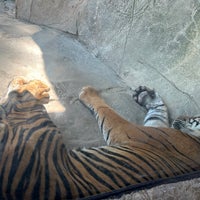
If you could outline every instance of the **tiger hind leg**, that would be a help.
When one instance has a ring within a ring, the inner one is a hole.
[[[140,86],[134,91],[133,96],[134,100],[141,106],[147,110],[147,113],[144,120],[144,126],[161,127],[169,127],[169,123],[167,107],[166,106],[159,94],[153,90],[152,90],[145,86]]]
[[[41,100],[45,99],[49,99],[49,95],[48,93],[50,89],[46,84],[39,80],[31,80],[29,81],[27,80],[23,77],[16,77],[10,82],[8,87],[7,96],[13,91],[17,91],[19,93],[24,93],[22,92],[27,91],[31,93],[36,99]]]

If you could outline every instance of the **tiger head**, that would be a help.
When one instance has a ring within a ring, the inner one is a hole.
[[[182,131],[180,132],[186,133],[190,135],[192,135],[196,137],[199,137],[200,139],[200,116],[189,117],[185,116],[181,116],[174,120],[173,124],[172,122],[172,127],[176,129]]]

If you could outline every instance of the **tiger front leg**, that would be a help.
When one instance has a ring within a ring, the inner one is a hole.
[[[131,129],[133,125],[124,119],[115,112],[112,108],[108,106],[100,96],[97,90],[89,86],[83,88],[80,93],[79,96],[80,101],[91,110],[94,114],[98,123],[100,130],[103,134],[104,139],[108,145],[115,144],[126,144],[129,139],[126,133],[126,129],[131,130]]]
[[[136,102],[147,110],[147,112],[146,116],[144,120],[144,126],[161,127],[169,127],[169,123],[167,107],[166,106],[159,94],[153,90],[152,90],[145,86],[139,86],[134,92],[133,97]]]

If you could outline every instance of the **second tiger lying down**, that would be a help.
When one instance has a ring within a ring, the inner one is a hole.
[[[77,199],[86,197],[97,198],[105,197],[108,195],[123,191],[136,189],[146,185],[151,186],[157,183],[177,177],[183,177],[187,175],[198,175],[200,171],[200,140],[192,135],[198,135],[198,133],[190,135],[190,128],[192,133],[196,132],[193,127],[198,129],[196,121],[194,126],[187,127],[187,120],[178,119],[173,126],[181,130],[183,126],[187,129],[186,133],[168,127],[168,121],[167,108],[158,94],[152,90],[145,87],[140,87],[136,89],[133,97],[139,104],[147,109],[147,113],[143,127],[129,122],[121,117],[105,103],[94,88],[90,87],[83,88],[79,96],[82,103],[92,110],[98,122],[101,131],[108,146],[95,147],[87,149],[72,150],[67,151],[63,142],[62,135],[59,130],[50,119],[43,104],[48,102],[49,97],[48,93],[49,89],[45,84],[38,80],[26,81],[21,78],[16,78],[11,83],[8,89],[8,96],[6,101],[0,107],[0,199],[23,199],[28,200],[59,199]]]

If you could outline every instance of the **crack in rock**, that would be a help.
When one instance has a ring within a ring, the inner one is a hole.
[[[139,59],[138,62],[143,65],[145,66],[145,65],[149,67],[155,71],[164,79],[173,87],[178,91],[189,98],[194,104],[198,109],[199,110],[200,110],[200,106],[198,104],[195,100],[193,96],[186,92],[178,88],[174,82],[170,80],[156,68],[148,63],[144,60],[143,59]]]
[[[127,88],[121,87],[109,87],[107,88],[106,88],[98,90],[100,93],[109,92],[114,93],[119,92],[123,92],[127,91]]]

